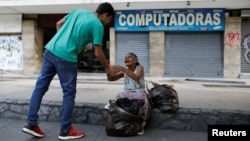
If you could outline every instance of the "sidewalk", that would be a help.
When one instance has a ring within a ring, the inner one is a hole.
[[[155,81],[161,84],[166,83],[173,83],[175,88],[178,93],[180,101],[180,107],[193,108],[223,109],[236,110],[243,110],[250,111],[250,101],[249,103],[250,95],[249,91],[250,89],[250,79],[235,79],[213,78],[175,78],[153,77],[147,77],[145,78],[148,82],[150,80]],[[110,99],[114,99],[118,92],[123,91],[123,80],[121,79],[117,81],[111,82],[107,81],[105,74],[101,73],[80,73],[78,76],[77,89],[76,102],[97,103],[107,103]],[[2,75],[0,82],[1,83],[0,87],[1,91],[0,90],[1,99],[29,99],[31,95],[36,80],[36,76],[27,76],[9,73],[6,73]],[[60,85],[56,76],[51,84],[50,88],[46,94],[43,100],[53,100],[60,101],[62,97],[62,93]]]
[[[123,80],[112,82],[107,81],[105,74],[97,73],[82,73],[78,75],[76,102],[76,110],[78,114],[75,120],[78,121],[75,125],[77,128],[85,130],[86,136],[81,140],[94,141],[114,141],[118,140],[125,141],[129,140],[134,141],[183,141],[191,141],[195,140],[200,141],[207,141],[207,133],[205,130],[208,124],[216,124],[220,123],[229,124],[240,124],[244,123],[249,124],[250,110],[250,106],[249,79],[197,78],[174,78],[152,77],[146,77],[147,81],[151,80],[160,83],[173,83],[178,93],[180,101],[180,109],[178,113],[174,115],[165,115],[153,110],[152,122],[150,128],[146,128],[144,136],[128,137],[107,137],[103,124],[103,111],[105,111],[103,107],[110,99],[114,99],[118,92],[123,91]],[[37,139],[23,133],[21,131],[25,121],[25,110],[27,110],[27,105],[36,81],[36,76],[27,76],[9,73],[3,73],[0,80],[0,118],[1,116],[0,125],[0,135],[1,141],[14,141],[18,140],[23,141],[27,140],[32,141]],[[41,107],[41,111],[45,116],[41,116],[41,127],[47,135],[45,138],[38,140],[51,141],[57,140],[59,124],[59,120],[56,113],[62,99],[62,92],[57,76],[51,83],[50,88],[43,99],[45,107]],[[175,130],[172,128],[178,128],[181,130]],[[194,129],[197,131],[190,131]],[[50,122],[54,120],[56,122]],[[51,115],[51,117],[46,116]]]
[[[140,135],[131,137],[113,137],[107,136],[105,130],[104,126],[98,126],[83,124],[75,124],[73,125],[77,128],[85,131],[85,137],[78,139],[76,139],[76,141],[80,140],[89,141],[140,141],[196,141],[207,141],[207,133],[203,132],[180,131],[175,130],[161,129],[155,128],[145,129],[145,131],[144,135]],[[2,119],[0,121],[0,135],[1,141],[52,141],[56,141],[58,140],[59,126],[60,122],[42,122],[41,121],[40,126],[45,133],[45,137],[43,138],[35,138],[21,131],[24,125],[24,120]]]

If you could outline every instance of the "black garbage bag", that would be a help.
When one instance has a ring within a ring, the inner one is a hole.
[[[136,115],[140,114],[142,107],[142,105],[145,103],[141,103],[139,100],[135,99],[121,98],[120,98],[116,100],[116,105],[124,110],[129,113]]]
[[[110,100],[110,109],[109,107],[107,118],[105,122],[105,130],[107,135],[110,136],[136,136],[141,129],[142,127],[142,120],[140,115],[140,111],[138,114],[133,114],[126,111],[122,108],[118,106],[114,100]],[[135,112],[137,112],[137,108],[135,108]],[[136,102],[135,100],[134,102]]]
[[[151,94],[152,98],[152,102],[153,106],[157,108],[163,113],[176,112],[179,108],[179,100],[177,91],[171,87],[169,87],[165,84],[160,84],[151,81],[151,83],[153,86],[153,88],[149,89],[147,85],[147,89],[150,94]]]

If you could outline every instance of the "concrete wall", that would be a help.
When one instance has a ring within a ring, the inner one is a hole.
[[[43,32],[41,29],[37,28],[36,21],[30,20],[24,20],[22,23],[22,30],[23,48],[23,58],[24,66],[23,73],[26,74],[38,74],[40,70],[42,60],[43,48]]]
[[[149,73],[150,71],[150,76],[159,76],[163,77],[164,75],[165,67],[164,63],[165,65],[165,32],[150,32],[149,35],[149,48],[150,60],[149,58],[150,64],[149,62],[150,66]]]
[[[227,17],[225,23],[224,42],[224,77],[227,78],[237,78],[239,75],[241,71],[240,69],[241,67],[241,17]]]
[[[115,36],[115,32],[114,28],[110,28],[110,49],[109,47],[110,51],[110,60],[109,60],[111,65],[115,65],[116,59],[116,43],[115,39],[116,41]]]
[[[22,14],[0,14],[0,33],[2,34],[6,33],[4,34],[13,33],[21,33],[22,29],[21,25],[22,21]]]

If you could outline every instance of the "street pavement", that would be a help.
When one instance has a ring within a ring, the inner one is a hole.
[[[174,78],[152,77],[146,77],[147,81],[151,80],[161,84],[166,83],[170,83],[174,84],[174,87],[178,93],[180,101],[180,107],[191,108],[225,109],[233,110],[250,111],[250,87],[249,78],[241,79],[208,78]],[[154,128],[145,129],[145,134],[141,136],[127,137],[110,137],[106,135],[104,126],[89,125],[83,124],[74,124],[76,128],[82,129],[86,132],[86,136],[78,140],[95,141],[125,141],[129,140],[134,141],[207,141],[207,133],[205,132],[182,131]],[[105,75],[100,73],[82,73],[78,75],[77,91],[76,102],[97,103],[108,103],[108,100],[113,99],[117,93],[123,90],[123,81],[121,80],[113,82],[108,82]],[[17,119],[0,119],[0,141],[33,141],[37,140],[44,141],[53,141],[57,140],[59,126],[59,122],[41,122],[40,126],[44,131],[47,136],[41,139],[35,138],[22,132],[21,130],[25,122]],[[6,72],[1,74],[0,85],[0,93],[1,99],[29,99],[35,84],[36,76],[27,76],[14,73],[8,73]],[[51,85],[43,100],[51,100],[62,101],[62,91],[58,80],[56,76]],[[152,85],[148,85],[150,89]]]
[[[140,135],[131,137],[113,137],[107,136],[105,130],[104,126],[98,126],[83,124],[73,124],[76,128],[84,130],[86,135],[82,138],[75,140],[94,141],[206,141],[207,139],[207,133],[203,132],[180,131],[154,128],[146,129],[144,135]],[[37,138],[33,137],[32,136],[22,132],[21,129],[23,128],[24,122],[24,121],[12,119],[0,119],[0,140],[3,141],[55,141],[59,140],[58,137],[59,129],[58,131],[59,123],[60,122],[42,122],[40,123],[40,127],[42,128],[45,133],[45,137],[41,138]]]

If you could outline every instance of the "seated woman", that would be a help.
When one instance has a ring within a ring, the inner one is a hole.
[[[113,75],[109,75],[107,76],[109,81],[115,81],[121,78],[124,78],[124,91],[117,94],[116,100],[120,98],[136,99],[143,102],[143,112],[141,116],[143,120],[142,127],[142,131],[137,134],[143,134],[144,132],[143,128],[144,128],[148,119],[149,119],[151,107],[151,103],[149,103],[148,96],[148,95],[145,91],[144,71],[144,68],[138,61],[137,55],[132,52],[129,52],[125,57],[125,58],[124,62],[127,67],[121,66],[116,65],[112,66],[114,70],[114,74]],[[107,109],[109,108],[109,104],[108,104],[104,107]]]

